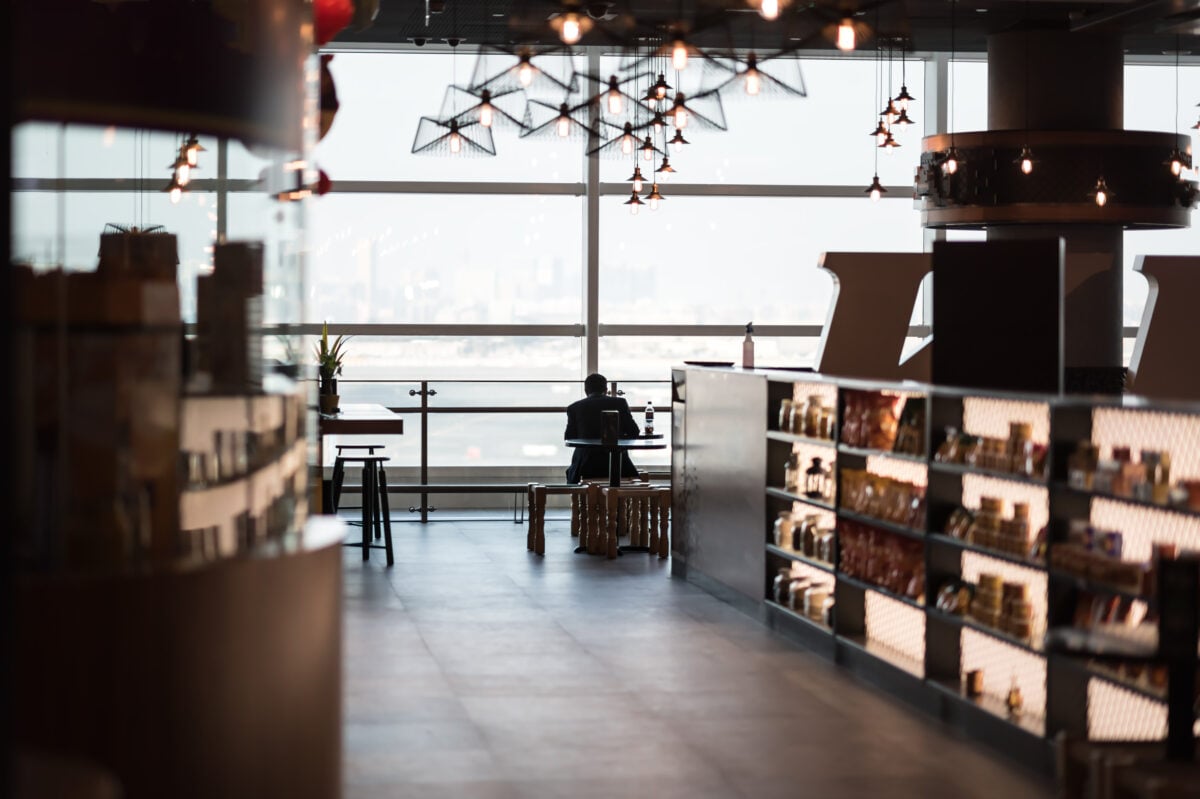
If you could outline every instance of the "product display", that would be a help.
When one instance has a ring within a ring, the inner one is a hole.
[[[842,503],[848,510],[918,530],[923,529],[925,524],[925,488],[914,484],[873,474],[864,470],[841,469]]]
[[[925,569],[922,543],[853,522],[839,521],[838,533],[841,549],[840,568],[842,572],[918,602],[924,602]]]
[[[809,498],[829,501],[832,495],[833,483],[829,467],[823,465],[821,457],[812,457],[810,466],[805,470],[804,495]]]
[[[946,427],[943,441],[935,453],[934,460],[938,462],[961,464],[981,470],[1013,474],[1044,481],[1047,451],[1046,445],[1032,442],[1032,425],[1022,422],[1012,422],[1008,439],[970,435],[951,427]]]
[[[925,455],[924,438],[925,416],[925,397],[909,397],[904,400],[903,408],[900,414],[897,434],[892,451],[898,453],[920,456]]]
[[[832,441],[834,437],[834,409],[824,405],[821,395],[809,395],[802,401],[782,399],[777,417],[777,424],[780,431],[812,438]]]
[[[1079,441],[1068,459],[1067,481],[1072,488],[1136,500],[1165,506],[1200,510],[1200,491],[1195,491],[1190,484],[1195,481],[1182,481],[1177,485],[1171,484],[1171,457],[1167,451],[1140,450],[1138,462],[1133,460],[1131,447],[1114,445],[1111,458],[1100,458],[1100,448],[1089,440]]]
[[[846,391],[841,434],[841,442],[847,445],[889,451],[893,448],[897,435],[899,422],[897,412],[901,399],[892,395],[870,392]]]
[[[935,606],[938,610],[952,615],[965,616],[982,625],[995,629],[1020,640],[1029,640],[1033,630],[1033,607],[1030,597],[1029,587],[1025,582],[1005,581],[997,574],[980,572],[977,586],[958,579],[946,581],[938,590]]]
[[[1152,585],[1152,563],[1122,560],[1123,536],[1119,531],[1097,529],[1084,520],[1070,521],[1067,540],[1053,545],[1050,549],[1050,567],[1089,581],[1132,593],[1149,595]],[[1160,550],[1158,555],[1172,557],[1173,549]]]
[[[979,509],[959,507],[951,511],[944,529],[946,535],[967,541],[978,546],[1014,555],[1032,557],[1030,553],[1033,548],[1030,537],[1029,507],[1027,503],[1013,503],[1011,517],[1005,518],[1005,502],[998,497],[981,496]]]

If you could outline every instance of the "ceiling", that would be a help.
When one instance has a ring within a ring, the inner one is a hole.
[[[689,41],[706,48],[760,48],[795,47],[808,50],[834,50],[829,26],[850,13],[865,29],[878,30],[888,37],[904,37],[913,51],[986,52],[987,35],[1027,26],[1121,35],[1128,53],[1161,55],[1179,50],[1200,54],[1200,0],[960,0],[952,5],[950,0],[828,0],[821,2],[792,2],[775,22],[767,22],[745,4],[730,0],[597,0],[578,0],[598,22],[580,44],[619,47],[627,43],[659,40],[682,18],[690,25]],[[333,42],[367,44],[441,43],[456,38],[469,45],[485,42],[558,43],[545,22],[561,5],[553,0],[380,0],[376,19],[364,30],[345,29]]]

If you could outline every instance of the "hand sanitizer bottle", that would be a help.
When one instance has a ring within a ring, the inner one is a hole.
[[[753,329],[753,322],[746,324],[746,332],[743,344],[742,368],[754,368],[754,342],[752,337]]]

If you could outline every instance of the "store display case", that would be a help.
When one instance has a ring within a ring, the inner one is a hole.
[[[725,381],[765,382],[763,512],[742,520],[763,530],[765,563],[761,613],[774,628],[924,710],[1036,767],[1050,771],[1056,735],[1095,740],[1162,740],[1167,728],[1166,668],[1135,661],[1091,660],[1047,645],[1047,633],[1093,631],[1134,648],[1156,637],[1155,562],[1200,549],[1200,407],[1120,398],[1056,397],[831,378],[807,372],[727,370]],[[802,472],[816,459],[831,470],[828,488],[809,492]],[[813,404],[835,410],[827,422],[797,428],[798,409]],[[688,426],[704,426],[705,418],[690,418]],[[704,472],[690,477],[702,489]]]

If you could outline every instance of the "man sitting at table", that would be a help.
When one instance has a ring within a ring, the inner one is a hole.
[[[592,373],[586,379],[584,385],[586,397],[571,404],[567,409],[567,423],[564,439],[589,438],[600,439],[602,432],[602,412],[609,410],[619,411],[619,436],[625,438],[639,435],[639,429],[624,398],[606,395],[607,381],[602,374]],[[575,484],[584,479],[609,477],[609,453],[600,447],[576,447],[573,452],[572,461],[566,473],[568,483]],[[627,452],[621,451],[621,478],[636,478],[638,473]]]

